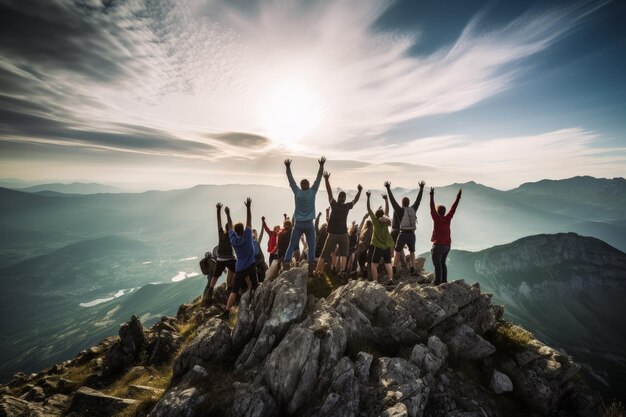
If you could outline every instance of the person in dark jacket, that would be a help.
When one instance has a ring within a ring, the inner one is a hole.
[[[447,282],[447,274],[446,259],[451,247],[451,233],[450,229],[451,221],[455,213],[463,191],[459,190],[455,200],[451,207],[450,211],[446,213],[446,207],[442,205],[435,207],[434,198],[434,188],[430,189],[430,211],[433,222],[433,231],[431,239],[433,243],[431,251],[433,264],[435,271],[435,286]]]
[[[228,235],[228,223],[226,226],[227,228],[225,232],[222,226],[221,210],[223,206],[219,201],[216,205],[217,211],[218,237],[217,257],[215,270],[203,294],[202,301],[206,306],[212,300],[214,288],[219,278],[226,269],[228,269],[227,278],[227,287],[231,286],[235,271],[235,266],[236,262],[233,254],[233,250]]]

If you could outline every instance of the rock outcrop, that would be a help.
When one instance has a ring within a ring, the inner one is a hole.
[[[131,406],[137,415],[153,417],[192,417],[206,415],[227,415],[231,417],[320,416],[494,417],[511,415],[512,410],[530,416],[591,416],[597,408],[596,397],[581,387],[577,377],[579,368],[570,357],[539,342],[526,332],[502,321],[502,307],[492,305],[490,295],[482,293],[479,286],[457,281],[434,287],[427,276],[405,277],[393,289],[368,281],[353,280],[330,290],[327,297],[317,298],[307,291],[314,283],[303,266],[267,279],[256,291],[242,295],[234,326],[216,317],[220,310],[197,302],[180,307],[176,318],[164,318],[146,331],[135,316],[120,329],[120,339],[110,339],[45,374],[19,375],[1,390],[0,416],[81,414],[81,410],[94,410],[93,415],[109,416]],[[152,387],[148,379],[140,379],[123,390],[130,399],[104,393],[118,375],[148,374],[164,367],[171,369],[172,378],[168,386]],[[94,365],[95,373],[78,384],[60,382],[68,370]]]

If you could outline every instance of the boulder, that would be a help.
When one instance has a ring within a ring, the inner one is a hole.
[[[177,332],[164,328],[160,329],[146,349],[149,356],[148,363],[153,364],[160,364],[169,360],[174,354],[180,345],[180,336]]]
[[[228,415],[230,417],[274,417],[280,415],[276,402],[265,386],[243,383],[235,383],[235,397]]]
[[[495,369],[491,377],[490,386],[491,390],[496,394],[500,394],[513,391],[513,384],[510,378],[505,374],[496,370]]]
[[[178,378],[190,370],[196,365],[201,365],[220,360],[229,351],[231,347],[230,329],[225,322],[217,318],[213,318],[200,328],[198,335],[181,353],[175,360],[173,367],[173,374],[174,378]]]
[[[429,337],[427,344],[429,351],[433,354],[438,358],[445,362],[448,356],[448,349],[445,343],[443,343],[437,336],[433,335]]]
[[[359,399],[360,401],[358,381],[355,376],[353,364],[348,357],[343,357],[336,365],[326,397],[322,406],[319,411],[318,415],[325,417],[353,417],[358,415],[359,411]]]
[[[249,368],[261,362],[282,339],[291,324],[302,319],[307,300],[307,271],[302,269],[294,269],[280,275],[276,280],[264,282],[255,292],[253,300],[250,299],[249,293],[242,297],[236,324],[232,338],[235,349],[244,349],[236,361],[236,368]]]
[[[99,391],[83,386],[78,389],[74,394],[72,402],[69,411],[70,415],[77,417],[81,416],[90,417],[109,417],[138,402],[134,400],[116,397],[107,395]]]
[[[357,355],[357,359],[355,365],[355,375],[358,381],[362,384],[367,384],[368,380],[369,380],[371,364],[373,359],[373,355],[369,353],[363,352],[359,352]]]
[[[22,399],[7,395],[2,395],[0,398],[0,417],[47,417],[40,404],[34,404]],[[60,415],[60,413],[56,415]]]
[[[383,398],[378,402],[385,408],[377,413],[374,409],[375,415],[400,403],[405,404],[409,417],[423,416],[428,399],[430,391],[428,384],[422,379],[420,379],[420,368],[411,362],[401,358],[393,358],[383,357],[378,359],[375,368],[374,377],[377,381],[377,385],[379,393],[379,398]]]
[[[318,373],[319,365],[318,360],[320,349],[320,340],[315,336],[313,331],[298,324],[294,324],[290,329],[278,346],[271,353],[263,369],[263,380],[272,395],[276,400],[280,407],[285,408],[288,413],[295,413],[310,397],[310,393],[314,391],[318,384]]]
[[[380,417],[409,417],[408,411],[406,406],[402,403],[399,403],[383,411],[379,416]]]
[[[474,330],[469,326],[465,324],[461,324],[444,334],[442,338],[448,346],[450,353],[456,357],[475,360],[490,355],[495,352],[495,347],[486,340],[474,332]]]
[[[129,355],[138,356],[144,344],[146,339],[143,327],[138,317],[133,315],[129,321],[121,326],[119,330],[120,341],[123,352]]]
[[[195,365],[190,371],[186,373],[182,380],[162,397],[150,412],[147,417],[194,417],[197,406],[204,400],[205,395],[199,387],[208,379],[209,375],[207,371],[199,365]]]

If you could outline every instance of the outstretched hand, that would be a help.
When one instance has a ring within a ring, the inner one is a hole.
[[[391,185],[390,181],[385,181],[384,184],[385,188],[389,189],[391,186]]]
[[[385,200],[389,199],[388,198],[388,195],[386,194],[381,194],[382,198]]]
[[[369,199],[371,195],[371,191],[367,191],[366,194],[367,198]]]
[[[249,208],[250,207],[252,202],[251,198],[248,197],[245,202],[245,204],[244,202],[245,206]]]
[[[317,216],[318,218],[321,217],[322,213],[323,212],[318,212]]]
[[[290,159],[285,159],[284,162],[285,166],[289,167],[291,164],[292,160]]]
[[[222,203],[218,202],[216,205],[216,208],[219,210],[221,210],[222,206],[223,207]]]
[[[462,189],[459,189],[457,196],[458,197],[460,198],[462,194]]]
[[[287,217],[289,216],[285,213],[283,213],[284,220],[285,219],[289,218]]]
[[[318,158],[318,162],[322,167],[325,164],[326,160],[326,159],[323,155],[319,160]]]
[[[223,208],[225,209],[224,210],[227,215],[230,215],[230,210],[228,206],[227,206]]]
[[[419,182],[419,185],[420,189],[423,189],[425,185],[425,180],[424,182],[423,180]]]
[[[262,216],[262,223],[265,223],[265,216]]]
[[[357,187],[358,192],[361,192],[363,188],[361,184],[358,184]]]
[[[329,171],[324,171],[323,176],[325,179],[329,179],[329,178],[331,174],[332,173],[327,172]]]
[[[434,196],[434,189],[432,186],[430,189],[430,196]]]

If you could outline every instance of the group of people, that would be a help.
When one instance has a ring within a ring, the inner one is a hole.
[[[288,181],[294,195],[295,208],[292,218],[284,214],[282,228],[278,225],[270,229],[263,216],[261,234],[252,229],[251,198],[247,199],[245,203],[247,214],[245,226],[241,221],[233,225],[228,206],[223,208],[227,217],[226,228],[222,228],[221,203],[217,203],[218,241],[215,257],[216,266],[203,297],[205,301],[211,299],[218,278],[227,270],[227,284],[229,296],[223,312],[226,317],[235,302],[240,290],[245,286],[253,292],[263,280],[267,266],[280,261],[282,270],[288,270],[294,257],[307,259],[309,275],[322,276],[325,265],[345,276],[359,269],[362,276],[380,282],[379,267],[383,263],[389,283],[393,283],[394,273],[403,259],[404,247],[408,248],[409,254],[408,266],[411,273],[415,273],[415,250],[417,219],[416,213],[422,199],[425,182],[420,181],[418,195],[412,205],[408,197],[403,197],[400,204],[395,200],[389,180],[384,183],[387,192],[383,196],[385,208],[380,207],[374,212],[371,207],[371,191],[366,191],[367,211],[358,227],[354,221],[348,226],[348,215],[360,198],[363,188],[359,183],[354,199],[348,202],[346,192],[340,191],[335,199],[330,182],[331,174],[323,170],[326,160],[323,156],[318,161],[320,166],[312,186],[307,179],[300,180],[299,187],[292,174],[290,158],[284,161]],[[447,281],[446,259],[450,249],[451,241],[450,224],[463,193],[460,189],[449,211],[442,205],[434,206],[434,188],[430,188],[430,212],[433,222],[431,255],[435,271],[435,286]],[[323,177],[330,207],[326,210],[326,223],[320,226],[321,212],[316,215],[315,201]],[[269,258],[267,264],[261,247],[264,232],[268,235],[267,247]],[[389,218],[389,202],[394,214]]]

